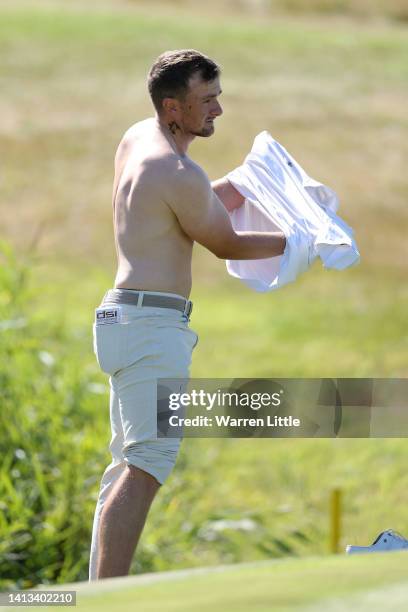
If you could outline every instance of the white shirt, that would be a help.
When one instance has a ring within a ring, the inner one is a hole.
[[[278,142],[265,130],[256,136],[251,151],[242,165],[225,176],[245,198],[243,205],[229,213],[234,230],[257,231],[283,231],[287,241],[284,254],[272,258],[252,260],[227,260],[226,264],[229,274],[240,279],[246,284],[257,291],[263,292],[273,290],[295,280],[299,274],[307,270],[315,259],[319,256],[325,267],[341,270],[358,263],[360,255],[352,237],[353,231],[336,213],[339,203],[336,193],[330,188],[311,178]]]

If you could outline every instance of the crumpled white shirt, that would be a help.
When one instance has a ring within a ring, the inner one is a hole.
[[[251,150],[242,165],[225,176],[245,198],[243,205],[229,213],[233,227],[236,231],[283,231],[286,237],[286,248],[282,255],[266,259],[242,260],[227,260],[227,273],[241,280],[256,291],[263,292],[275,290],[295,280],[298,275],[306,271],[318,256],[325,267],[342,270],[359,262],[360,255],[353,237],[353,230],[336,213],[339,203],[336,193],[328,187],[310,177],[287,151],[266,130],[256,136]]]

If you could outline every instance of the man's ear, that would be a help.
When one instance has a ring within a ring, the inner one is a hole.
[[[163,99],[162,105],[163,109],[166,114],[171,116],[177,114],[180,110],[180,104],[178,100],[175,98],[167,97]]]

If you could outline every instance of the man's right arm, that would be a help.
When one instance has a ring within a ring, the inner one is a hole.
[[[212,189],[208,178],[200,168],[194,166],[179,168],[171,181],[172,185],[168,204],[175,214],[183,230],[191,239],[196,241],[208,249],[220,259],[261,259],[281,255],[284,251],[286,244],[285,235],[281,232],[260,232],[246,231],[234,232],[228,213],[219,199]]]

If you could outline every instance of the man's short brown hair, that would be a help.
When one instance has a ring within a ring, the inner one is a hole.
[[[161,113],[163,100],[167,97],[183,99],[187,93],[189,80],[193,74],[198,73],[204,81],[210,81],[216,78],[220,73],[220,67],[208,57],[193,49],[186,49],[184,50],[166,51],[157,58],[150,70],[148,77],[148,88],[153,103],[158,113]]]

